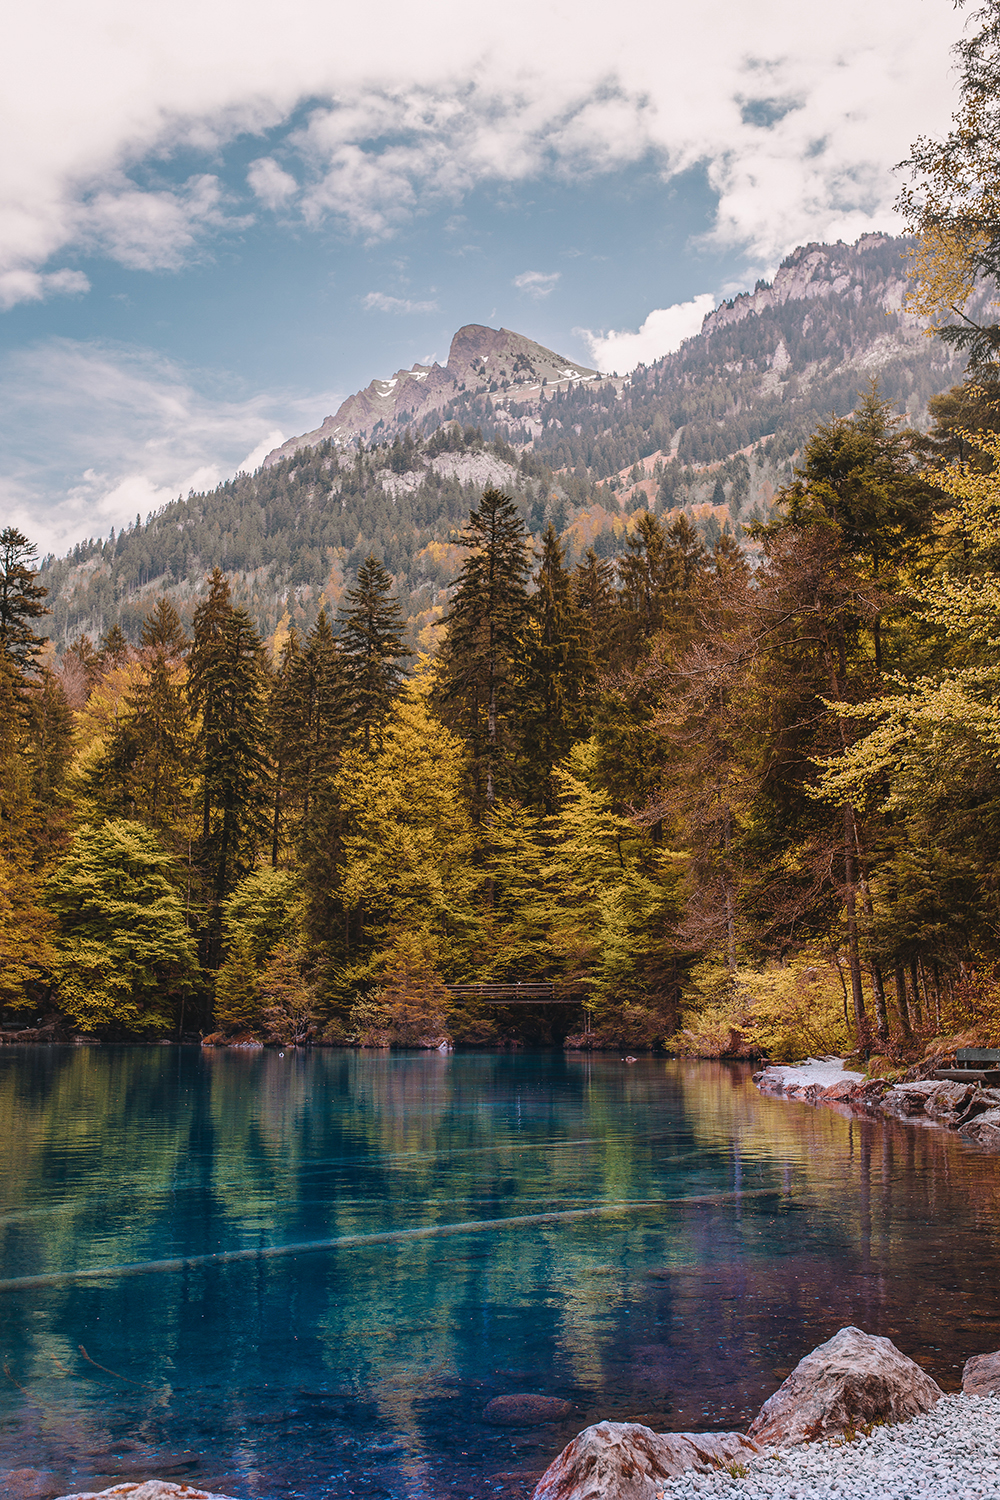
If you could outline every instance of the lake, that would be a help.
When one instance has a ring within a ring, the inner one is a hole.
[[[803,1354],[848,1322],[888,1336],[952,1390],[966,1356],[1000,1347],[1000,1163],[944,1132],[761,1098],[746,1066],[582,1055],[229,1051],[166,1047],[0,1049],[0,1116],[5,1142],[0,1209],[0,1467],[46,1470],[52,1495],[156,1475],[239,1496],[520,1497],[574,1432],[600,1418],[641,1420],[659,1431],[743,1426]],[[566,1420],[536,1428],[494,1428],[482,1416],[492,1397],[522,1391],[562,1397],[573,1405]]]

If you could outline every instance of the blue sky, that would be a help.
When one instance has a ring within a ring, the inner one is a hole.
[[[489,16],[448,0],[365,8],[303,0],[274,5],[184,0],[148,16],[123,0],[47,0],[19,17],[0,67],[9,122],[0,140],[0,489],[5,517],[55,551],[253,462],[281,438],[317,425],[351,390],[418,360],[445,359],[452,332],[466,321],[514,328],[574,358],[620,370],[675,347],[714,302],[768,274],[795,244],[896,227],[890,208],[899,185],[890,170],[917,134],[941,132],[954,105],[948,50],[963,22],[948,0],[847,0],[829,15],[787,0],[706,0],[696,9],[673,0],[623,0],[613,8],[587,0],[516,0]]]

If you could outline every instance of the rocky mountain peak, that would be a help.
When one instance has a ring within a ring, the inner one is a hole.
[[[291,439],[265,457],[265,468],[301,449],[332,439],[341,443],[381,436],[385,437],[409,425],[415,425],[431,413],[440,411],[460,394],[477,395],[502,393],[539,401],[543,385],[554,389],[599,378],[598,372],[565,357],[516,332],[469,323],[458,330],[452,339],[447,364],[415,365],[386,379],[375,379],[362,391],[348,398],[318,429]]]

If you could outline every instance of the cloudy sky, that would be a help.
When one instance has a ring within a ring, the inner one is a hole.
[[[893,227],[894,167],[917,135],[942,132],[955,105],[949,51],[964,21],[950,0],[840,0],[834,7],[772,0],[507,0],[503,6],[470,6],[467,0],[385,0],[363,6],[339,0],[177,0],[156,7],[123,0],[35,0],[8,20],[0,63],[0,497],[4,518],[55,551],[254,462],[281,438],[317,425],[348,392],[417,360],[445,359],[453,331],[467,321],[514,328],[571,357],[621,371],[677,346],[716,301],[768,275],[795,245]]]

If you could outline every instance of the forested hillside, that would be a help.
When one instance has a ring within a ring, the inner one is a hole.
[[[536,545],[552,521],[573,564],[592,546],[601,558],[622,555],[637,513],[648,508],[661,517],[685,510],[710,547],[726,527],[741,537],[743,523],[766,517],[776,490],[789,479],[810,432],[832,414],[849,414],[873,372],[883,393],[918,427],[925,421],[926,400],[960,377],[961,356],[925,335],[921,321],[902,311],[905,241],[870,235],[854,246],[807,246],[787,259],[773,284],[720,307],[679,351],[621,381],[567,377],[544,384],[523,367],[513,380],[496,381],[478,351],[490,329],[462,330],[452,346],[456,394],[419,415],[402,396],[398,419],[381,418],[351,441],[290,442],[256,475],[239,475],[209,494],[192,496],[106,540],[90,540],[42,569],[54,605],[48,628],[61,650],[79,633],[99,634],[117,622],[135,643],[150,599],[166,590],[188,626],[212,566],[226,570],[235,596],[267,636],[283,621],[308,631],[322,605],[334,607],[372,549],[393,575],[414,643],[431,644],[455,563],[454,537],[485,484],[497,484],[514,497]],[[536,366],[560,374],[559,357],[505,332],[499,344],[532,351]],[[341,411],[366,413],[371,405],[350,400]],[[333,417],[309,439],[338,424]]]
[[[0,973],[8,1036],[22,1015],[48,1016],[49,1035],[211,1035],[217,1041],[391,1045],[545,1044],[686,1050],[716,1054],[858,1051],[892,1068],[947,1033],[1000,1042],[1000,888],[996,874],[1000,599],[1000,386],[988,383],[933,399],[928,437],[909,431],[873,384],[850,416],[823,422],[806,442],[797,473],[753,535],[755,567],[728,533],[708,547],[686,515],[636,511],[619,557],[568,560],[553,523],[534,548],[520,507],[489,484],[478,493],[454,546],[447,615],[434,656],[411,656],[391,573],[370,553],[332,616],[322,609],[306,632],[284,625],[269,647],[219,568],[207,577],[188,632],[167,595],[150,601],[136,645],[113,625],[99,641],[77,640],[57,664],[40,633],[47,601],[25,537],[4,532],[0,600]],[[516,1008],[453,995],[450,984],[547,981],[574,1004]],[[402,441],[399,473],[413,472]]]

